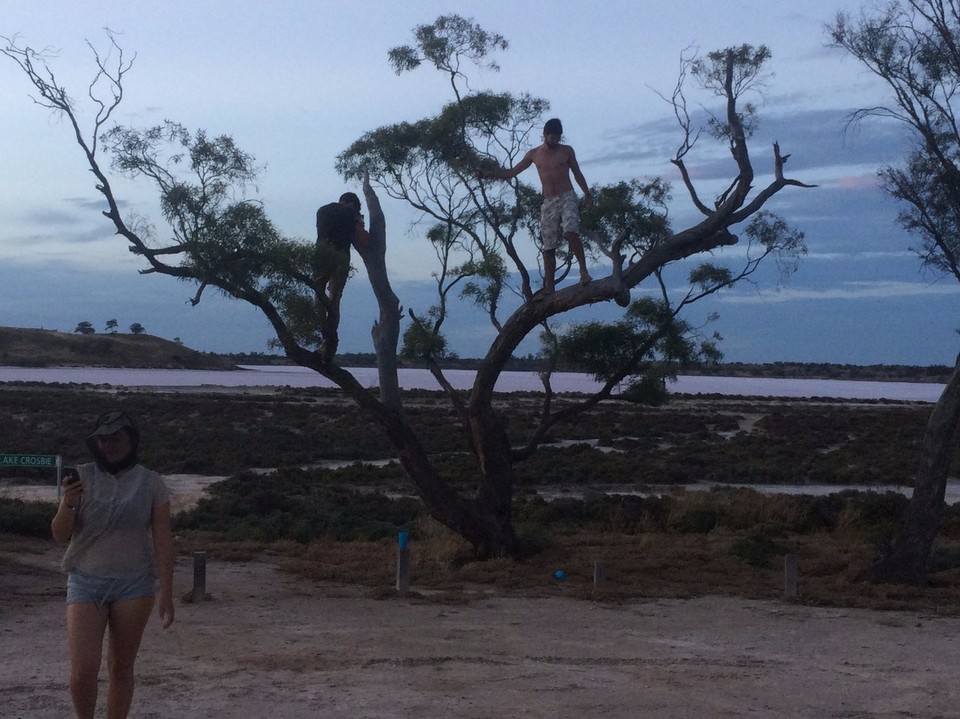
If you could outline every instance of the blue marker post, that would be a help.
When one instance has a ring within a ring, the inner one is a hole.
[[[409,589],[410,572],[408,546],[409,532],[405,530],[398,531],[398,552],[396,582],[396,590],[399,595],[403,595],[407,593]]]

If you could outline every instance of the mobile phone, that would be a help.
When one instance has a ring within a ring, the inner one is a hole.
[[[80,480],[79,474],[76,468],[77,467],[70,466],[63,468],[63,485],[68,486]]]

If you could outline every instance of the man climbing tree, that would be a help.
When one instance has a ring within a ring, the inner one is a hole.
[[[321,327],[326,339],[325,348],[331,357],[335,354],[338,343],[338,330],[340,318],[340,305],[343,292],[350,270],[350,248],[354,247],[361,253],[366,250],[369,237],[364,225],[359,197],[354,192],[347,192],[340,196],[338,202],[327,204],[318,209],[316,216],[317,237],[316,254],[316,287],[318,310],[321,314]]]

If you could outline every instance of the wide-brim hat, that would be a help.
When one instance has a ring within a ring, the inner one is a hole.
[[[137,427],[131,418],[125,413],[121,411],[112,411],[99,416],[96,421],[95,428],[89,436],[90,439],[106,435],[111,435],[121,430],[125,429],[134,434],[138,434]]]

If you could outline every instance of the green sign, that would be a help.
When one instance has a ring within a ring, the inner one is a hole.
[[[0,454],[0,467],[41,468],[56,468],[59,464],[57,455],[10,454]]]

